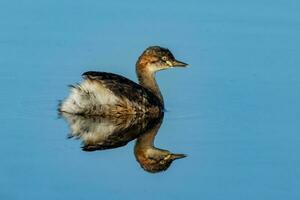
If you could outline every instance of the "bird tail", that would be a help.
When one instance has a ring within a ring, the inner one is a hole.
[[[87,90],[83,87],[81,85],[77,84],[78,85],[72,85],[68,86],[71,88],[70,94],[65,100],[61,102],[58,109],[60,112],[64,112],[72,114],[83,114],[87,109],[87,108],[91,106],[92,94]]]
[[[114,95],[107,89],[97,82],[93,81],[86,80],[80,84],[70,86],[71,89],[70,94],[59,106],[58,110],[61,112],[64,112],[72,114],[98,115],[104,111],[108,107],[117,103],[118,98]]]

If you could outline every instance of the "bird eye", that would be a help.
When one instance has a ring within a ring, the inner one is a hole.
[[[163,56],[162,59],[162,60],[166,61],[167,60],[167,56]]]

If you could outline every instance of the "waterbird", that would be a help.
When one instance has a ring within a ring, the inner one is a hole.
[[[167,150],[158,148],[154,146],[154,140],[163,121],[163,117],[164,113],[163,112],[158,115],[143,115],[139,116],[135,115],[123,115],[118,117],[112,116],[90,116],[76,115],[65,113],[61,113],[61,116],[66,119],[69,125],[70,131],[68,138],[74,138],[82,140],[82,150],[85,151],[91,152],[99,150],[113,149],[121,147],[136,139],[136,142],[134,148],[134,154],[137,161],[144,170],[151,173],[155,173],[164,171],[168,169],[174,160],[186,157],[186,154],[174,153]]]
[[[164,100],[157,83],[155,79],[155,73],[158,71],[168,69],[174,67],[184,67],[188,64],[177,60],[175,58],[169,49],[158,46],[150,46],[141,54],[136,63],[136,73],[138,78],[139,84],[125,77],[113,73],[90,71],[83,73],[84,80],[79,84],[71,86],[71,90],[69,96],[60,104],[58,109],[59,111],[71,114],[105,116],[110,115],[115,116],[127,114],[137,114],[158,113],[164,111]]]

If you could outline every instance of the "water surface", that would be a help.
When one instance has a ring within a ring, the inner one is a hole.
[[[43,1],[0,1],[0,82],[1,86],[0,103],[1,107],[0,174],[0,198],[9,200],[34,199],[193,199],[258,199],[299,199],[300,158],[299,133],[300,94],[299,67],[300,26],[299,1],[257,1],[147,1],[94,1],[47,0]],[[122,147],[103,151],[84,152],[81,148],[81,140],[67,139],[70,132],[67,122],[57,116],[57,103],[69,93],[67,85],[81,81],[81,73],[88,70],[107,71],[120,74],[136,81],[134,65],[140,53],[149,45],[160,45],[169,48],[177,58],[190,64],[189,68],[168,70],[159,73],[157,79],[161,88],[167,110],[163,122],[155,139],[155,146],[174,152],[189,154],[186,158],[175,161],[166,171],[159,173],[148,173],[140,167],[134,155],[134,140]]]

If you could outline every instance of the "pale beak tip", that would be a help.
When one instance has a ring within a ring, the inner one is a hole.
[[[179,159],[187,157],[187,155],[185,154],[172,154],[172,156],[171,156],[173,160]]]
[[[176,67],[184,67],[188,66],[188,64],[181,61],[175,60],[173,62],[173,66]]]

